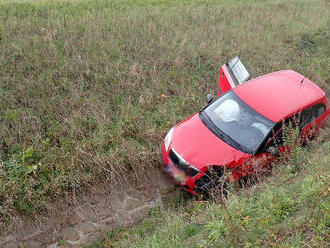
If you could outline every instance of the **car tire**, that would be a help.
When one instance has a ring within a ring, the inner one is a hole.
[[[220,166],[213,166],[208,169],[208,170],[203,177],[202,177],[196,181],[196,187],[195,191],[198,195],[199,198],[206,199],[217,199],[227,197],[228,192],[227,189],[227,183],[225,179],[224,167]]]

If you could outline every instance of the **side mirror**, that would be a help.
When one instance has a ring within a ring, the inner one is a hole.
[[[213,99],[213,95],[211,94],[207,94],[206,99],[207,104],[210,104],[211,103]]]
[[[275,147],[275,146],[271,146],[267,148],[266,151],[267,152],[276,157],[279,157],[280,155],[278,148]]]

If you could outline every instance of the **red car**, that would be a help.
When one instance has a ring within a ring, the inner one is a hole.
[[[250,75],[238,57],[236,56],[221,67],[218,86],[218,98],[213,101],[211,94],[207,95],[207,106],[199,112],[191,116],[173,127],[167,134],[162,145],[163,170],[187,191],[195,195],[206,193],[214,183],[214,171],[217,178],[223,178],[225,170],[229,176],[224,181],[236,181],[250,174],[255,174],[258,168],[265,168],[280,155],[289,148],[284,135],[284,127],[289,125],[295,127],[301,141],[308,140],[319,128],[324,125],[330,112],[325,92],[307,78],[298,73],[291,70],[285,70],[272,73],[250,80]]]

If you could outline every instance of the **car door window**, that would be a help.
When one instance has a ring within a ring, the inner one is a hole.
[[[316,118],[320,116],[324,113],[326,109],[324,105],[325,104],[320,103],[313,106],[313,111],[315,115],[315,119]]]
[[[282,129],[272,138],[271,142],[267,145],[267,149],[269,147],[275,146],[273,147],[278,147],[276,148],[283,146],[284,144],[283,135],[283,131]]]
[[[269,133],[260,146],[257,152],[255,153],[258,154],[263,152],[270,146],[268,145],[272,145],[274,141],[273,140],[275,136],[281,128],[282,126],[282,122],[278,122]]]
[[[312,119],[312,109],[310,108],[307,109],[301,112],[299,120],[299,125],[300,129],[301,129],[310,123]]]
[[[314,120],[325,112],[325,106],[321,103],[319,103],[302,111],[299,115],[299,125],[301,131],[306,125],[308,125],[314,121]]]
[[[268,136],[267,141],[265,145],[264,150],[268,148],[269,147],[273,146],[278,148],[279,147],[286,145],[286,143],[293,143],[296,138],[296,133],[297,128],[296,123],[296,117],[292,116],[276,124],[276,125]]]

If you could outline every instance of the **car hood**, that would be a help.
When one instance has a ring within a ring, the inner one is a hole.
[[[229,167],[234,167],[243,163],[248,158],[252,155],[241,152],[228,144],[219,138],[209,130],[201,120],[198,112],[180,123],[175,127],[171,143],[171,148],[175,150],[179,154],[189,163],[198,169],[202,168],[209,165],[225,165]]]

